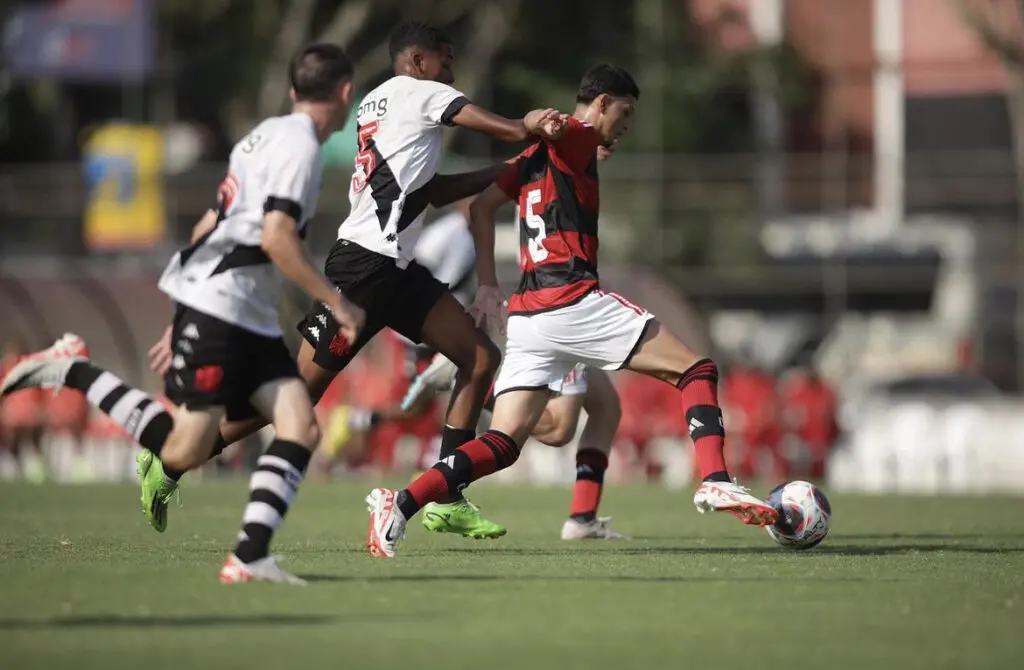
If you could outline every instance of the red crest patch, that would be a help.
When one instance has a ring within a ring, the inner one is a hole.
[[[223,370],[221,366],[213,365],[201,367],[195,371],[195,388],[200,391],[209,393],[217,390],[221,385],[223,378]]]

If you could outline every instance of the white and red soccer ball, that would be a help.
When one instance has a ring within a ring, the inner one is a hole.
[[[804,481],[791,481],[780,485],[772,490],[768,498],[768,503],[779,512],[776,524],[765,527],[768,533],[776,543],[787,549],[800,550],[810,549],[820,543],[828,535],[831,524],[831,506],[823,491],[811,483]]]

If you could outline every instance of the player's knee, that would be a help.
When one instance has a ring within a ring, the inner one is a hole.
[[[563,423],[555,426],[541,441],[548,446],[559,448],[564,447],[571,443],[575,436],[575,425],[570,425]]]
[[[303,443],[309,450],[315,450],[320,443],[322,436],[321,430],[318,423],[315,420],[305,428],[305,439]]]
[[[188,471],[202,466],[209,458],[214,445],[200,445],[201,441],[185,435],[172,429],[160,452],[160,459],[166,466],[179,471]]]

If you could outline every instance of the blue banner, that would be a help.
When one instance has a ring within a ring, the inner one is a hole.
[[[49,2],[24,5],[14,10],[4,29],[4,53],[12,76],[16,78],[52,77],[72,81],[95,82],[142,82],[154,68],[156,38],[150,0],[54,0]]]

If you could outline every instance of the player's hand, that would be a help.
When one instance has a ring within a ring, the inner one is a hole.
[[[523,121],[525,126],[530,133],[550,140],[557,139],[563,131],[567,122],[568,116],[555,109],[548,108],[530,111],[525,117]]]
[[[506,315],[507,303],[499,287],[492,285],[479,285],[474,301],[467,310],[467,311],[474,320],[476,327],[488,332],[495,332],[503,336],[506,331]]]
[[[539,135],[545,139],[550,140],[556,140],[560,138],[568,125],[569,114],[560,114],[556,117],[545,121],[542,125]]]
[[[168,326],[160,339],[152,346],[148,352],[149,364],[151,370],[162,376],[165,375],[170,368],[173,356],[173,351],[171,343],[172,327]]]
[[[366,320],[366,312],[360,307],[339,296],[338,298],[331,306],[331,310],[335,318],[339,325],[339,332],[351,343],[355,343],[358,337],[364,328]]]

